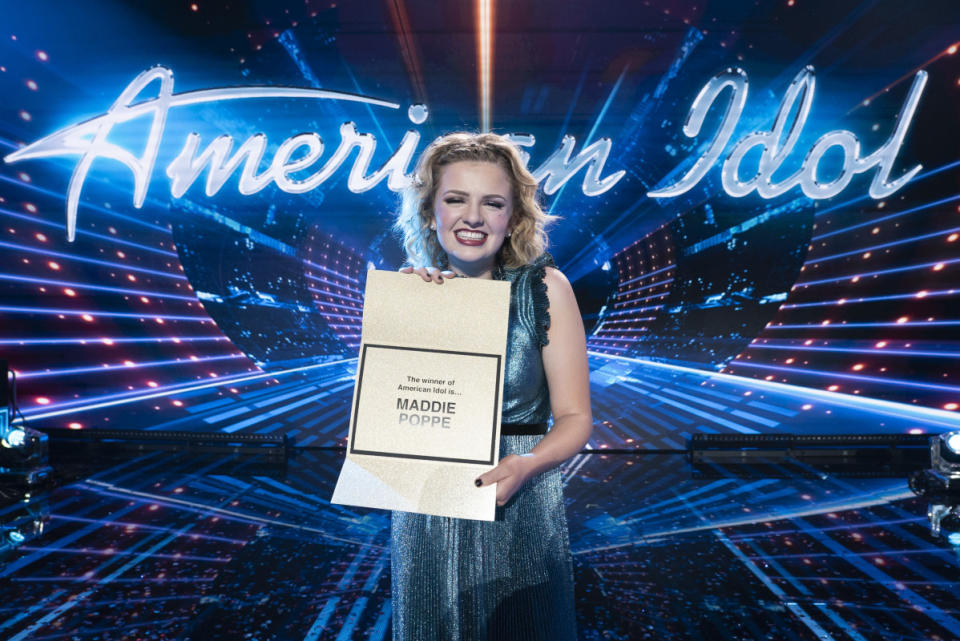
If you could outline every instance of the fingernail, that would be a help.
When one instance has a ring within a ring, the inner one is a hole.
[[[481,479],[479,478],[478,477],[475,481],[475,485],[478,487],[482,486],[483,483]]]

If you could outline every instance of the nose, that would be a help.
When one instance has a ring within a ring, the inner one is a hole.
[[[462,219],[463,223],[472,228],[476,228],[482,226],[484,222],[481,210],[481,205],[479,201],[475,201],[470,203]]]

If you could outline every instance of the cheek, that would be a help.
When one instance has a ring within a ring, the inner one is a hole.
[[[449,219],[448,213],[442,205],[435,207],[434,211],[434,215],[435,219],[438,229],[447,227]]]

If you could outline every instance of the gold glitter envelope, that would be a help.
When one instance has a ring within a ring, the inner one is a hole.
[[[346,457],[333,496],[333,503],[483,520],[494,520],[496,485],[477,488],[473,480],[496,464],[498,453],[504,365],[508,323],[510,283],[476,279],[448,279],[441,285],[424,282],[418,275],[372,270],[367,275],[362,332]]]

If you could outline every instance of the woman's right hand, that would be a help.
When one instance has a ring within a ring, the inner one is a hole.
[[[414,268],[411,266],[400,268],[399,272],[409,274],[414,273],[418,274],[425,282],[434,282],[438,284],[442,284],[445,278],[453,278],[456,276],[455,272],[448,270],[441,270],[435,267],[428,267]]]

